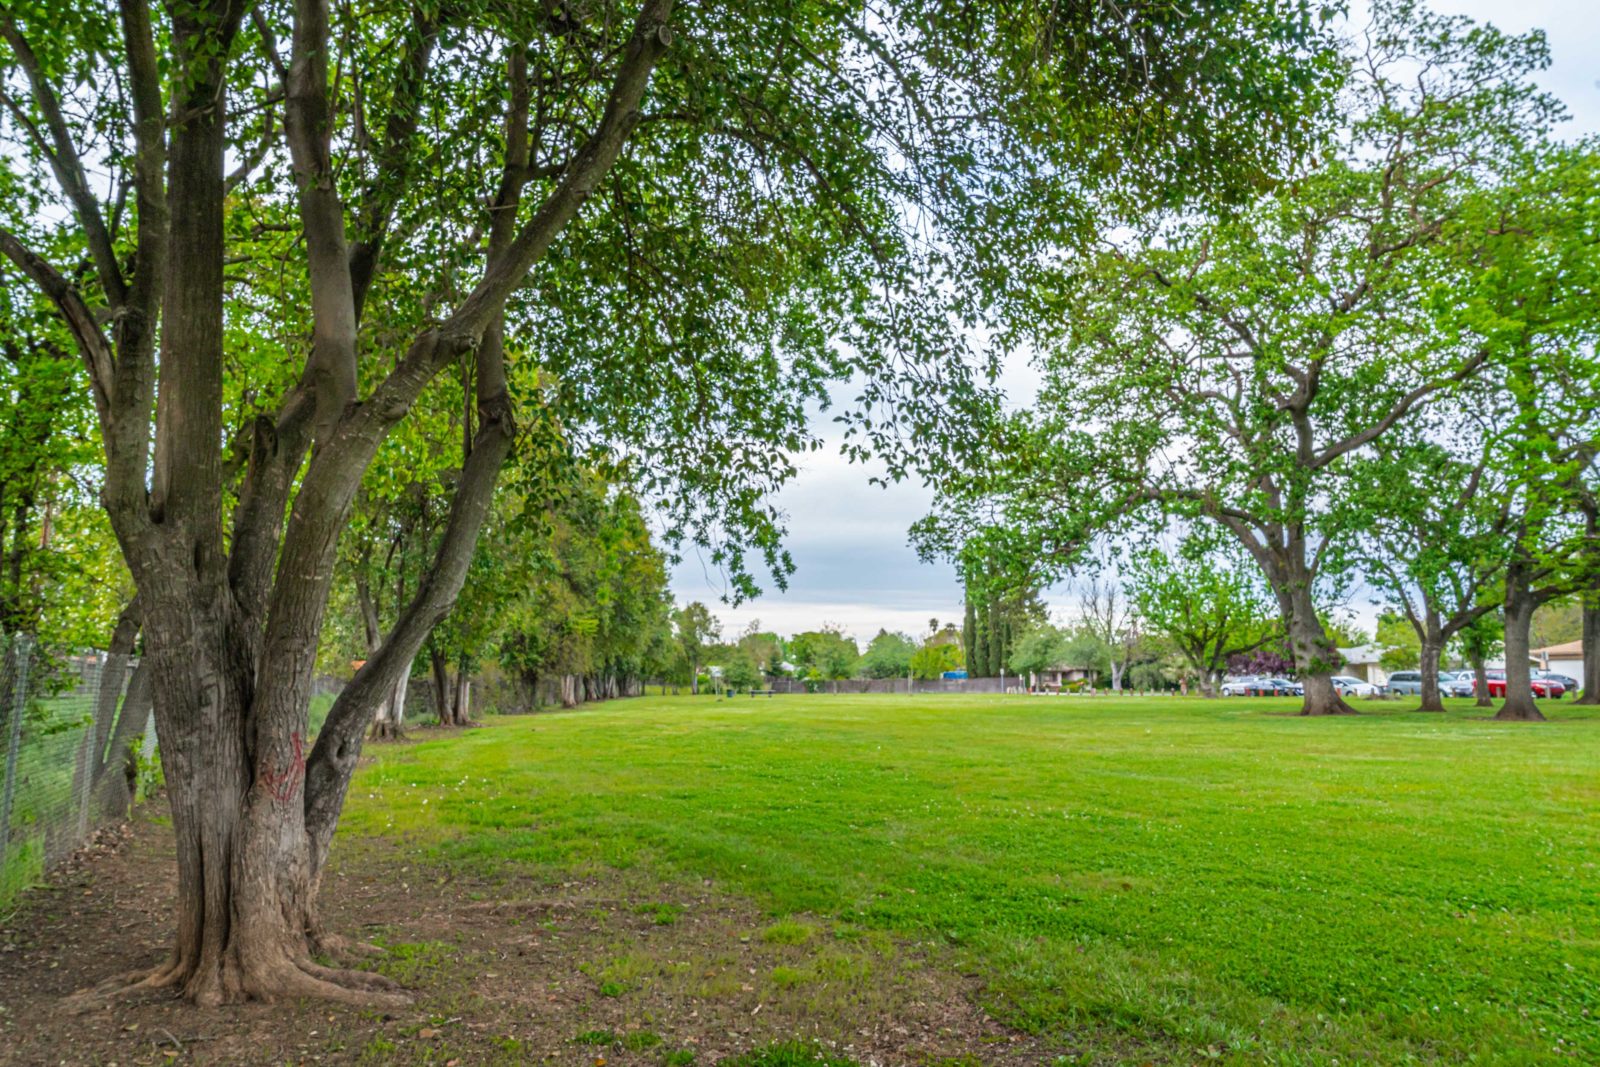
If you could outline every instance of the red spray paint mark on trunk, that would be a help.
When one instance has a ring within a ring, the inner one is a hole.
[[[305,765],[302,734],[295,732],[290,735],[293,752],[289,765],[280,771],[264,767],[260,774],[259,781],[269,794],[280,803],[287,803],[295,793],[304,775]]]

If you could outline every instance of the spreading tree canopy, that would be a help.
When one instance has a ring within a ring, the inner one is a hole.
[[[1330,508],[1353,456],[1401,423],[1483,372],[1498,352],[1487,333],[1460,323],[1451,296],[1475,259],[1508,236],[1476,207],[1483,191],[1514,180],[1516,152],[1553,122],[1559,107],[1527,81],[1548,59],[1542,36],[1515,37],[1399,3],[1376,5],[1375,21],[1350,59],[1341,130],[1326,150],[1239,213],[1171,217],[1124,240],[1108,240],[1093,256],[1068,258],[1026,322],[1038,338],[1043,385],[1035,405],[995,422],[991,455],[965,478],[948,479],[939,515],[920,532],[932,547],[1022,559],[1050,574],[1076,565],[1096,534],[1132,517],[1203,519],[1227,530],[1260,568],[1279,607],[1310,714],[1350,712],[1329,681],[1340,660],[1318,614],[1318,586],[1338,574],[1343,532]]]

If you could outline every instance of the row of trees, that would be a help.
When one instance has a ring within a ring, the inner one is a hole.
[[[1264,578],[1229,540],[1203,529],[1188,536],[1127,551],[1113,584],[1098,576],[1083,582],[1077,620],[1065,627],[1039,621],[1020,638],[1010,664],[1018,674],[1068,668],[1105,680],[1116,691],[1126,675],[1137,688],[1187,683],[1212,696],[1225,674],[1297,674],[1297,667],[1280,615]],[[1392,606],[1379,611],[1373,632],[1362,631],[1347,615],[1323,614],[1319,623],[1338,648],[1375,648],[1386,671],[1426,668],[1418,629],[1402,609]],[[1488,660],[1503,653],[1503,617],[1493,611],[1485,613],[1445,647],[1447,658],[1478,672],[1480,703],[1488,705],[1484,673]],[[1584,606],[1580,596],[1539,608],[1530,627],[1539,644],[1557,644],[1580,639]],[[1384,595],[1382,587],[1363,588],[1362,593]]]
[[[722,643],[720,625],[703,605],[695,602],[675,613],[677,653],[663,663],[660,677],[673,684],[697,684],[700,676],[685,673],[691,665],[719,668],[723,681],[737,690],[758,687],[768,678],[793,678],[813,683],[851,679],[937,679],[946,671],[963,669],[965,662],[960,631],[952,624],[942,624],[931,618],[927,632],[919,637],[882,629],[863,648],[838,626],[829,624],[785,638],[753,622],[735,639]]]
[[[1515,37],[1398,1],[1374,5],[1373,21],[1350,56],[1329,142],[1236,212],[1175,215],[1056,264],[1025,316],[1044,383],[1033,406],[988,420],[989,457],[956,477],[941,473],[939,508],[918,530],[926,551],[954,555],[970,575],[1002,574],[1013,586],[1034,585],[1083,567],[1093,545],[1139,530],[1175,529],[1204,543],[1178,549],[1156,581],[1181,577],[1233,599],[1236,555],[1263,580],[1313,714],[1352,712],[1329,681],[1341,664],[1324,609],[1357,582],[1378,585],[1417,631],[1427,683],[1422,707],[1441,708],[1434,678],[1444,648],[1499,615],[1509,684],[1499,718],[1540,719],[1529,683],[1529,625],[1539,606],[1578,596],[1586,610],[1590,700],[1600,688],[1594,646],[1600,597],[1599,373],[1595,293],[1600,282],[1600,145],[1552,138],[1561,107],[1530,80],[1549,61],[1542,36]],[[1198,661],[1225,662],[1227,639],[1197,644]],[[1232,550],[1207,561],[1221,538]]]

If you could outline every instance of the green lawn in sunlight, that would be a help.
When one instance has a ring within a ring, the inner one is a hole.
[[[1301,719],[1286,700],[813,695],[731,700],[645,697],[573,712],[492,720],[485,728],[381,750],[352,787],[344,834],[389,836],[425,850],[440,863],[546,874],[612,865],[678,878],[710,878],[780,916],[807,911],[841,926],[947,945],[951,965],[982,978],[984,1003],[1005,1021],[1080,1049],[1149,1047],[1176,1061],[1286,1064],[1600,1062],[1600,714],[1566,704],[1547,707],[1550,724],[1497,724],[1467,706],[1434,716],[1375,701],[1358,717]]]

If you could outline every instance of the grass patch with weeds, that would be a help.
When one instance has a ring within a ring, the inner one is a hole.
[[[664,1041],[658,1034],[647,1030],[637,1030],[629,1032],[622,1037],[620,1043],[624,1049],[635,1052],[641,1052],[661,1045]]]
[[[802,970],[792,967],[780,965],[772,969],[768,978],[778,989],[791,989],[803,984],[808,980],[808,975]]]
[[[375,962],[375,971],[403,985],[416,985],[436,975],[449,966],[454,956],[453,947],[443,942],[386,942],[381,940],[376,943],[386,954]]]
[[[722,1061],[719,1067],[860,1067],[856,1060],[835,1054],[816,1044],[796,1041],[774,1043]]]
[[[635,908],[636,913],[648,916],[655,925],[666,926],[674,925],[683,912],[683,907],[677,904],[656,902],[642,905]]]
[[[793,920],[783,920],[767,927],[761,933],[761,940],[769,944],[798,945],[809,941],[815,933],[815,928],[809,924]]]

